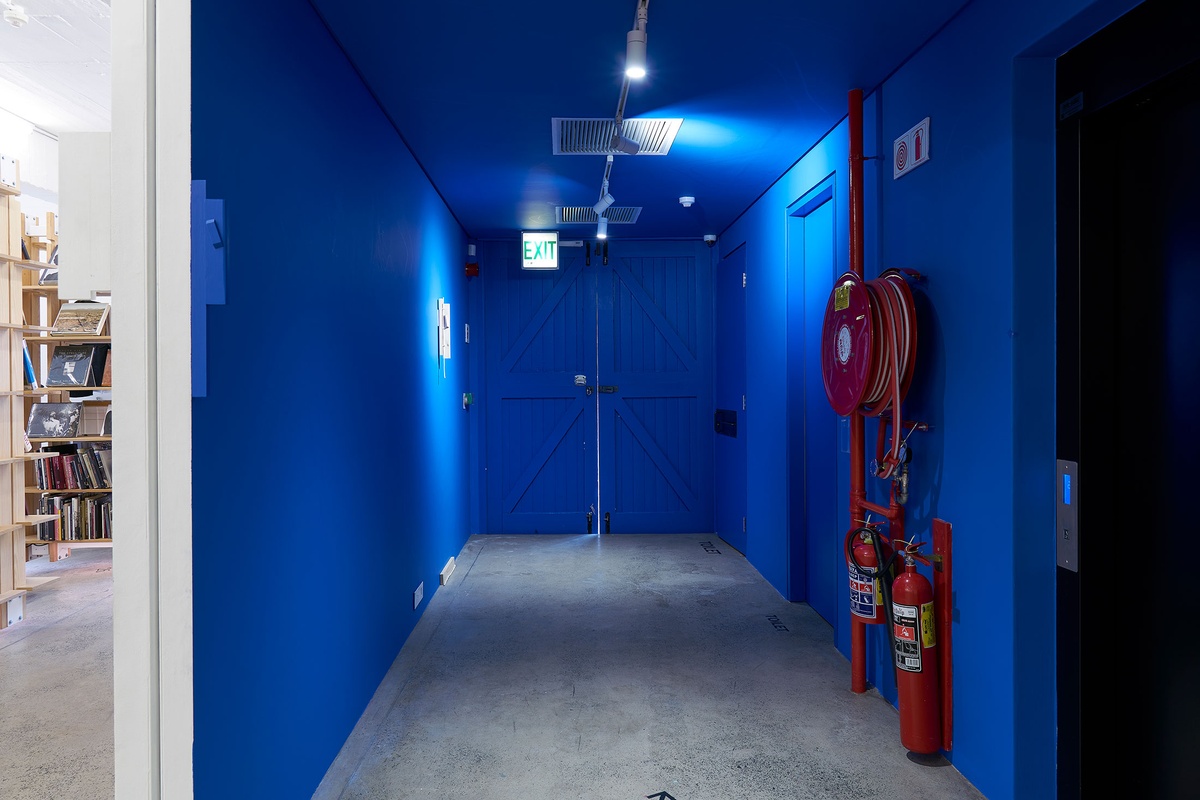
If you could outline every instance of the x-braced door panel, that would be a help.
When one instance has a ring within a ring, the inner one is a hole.
[[[610,260],[609,271],[598,276],[599,342],[600,508],[613,533],[712,532],[711,458],[711,300],[708,252],[678,252],[687,245],[674,244],[674,252],[643,243],[636,246],[640,252]]]
[[[487,283],[488,315],[487,363],[488,387],[487,519],[489,531],[516,533],[576,533],[585,530],[587,512],[596,504],[596,448],[594,398],[588,395],[586,386],[576,386],[575,375],[594,375],[595,349],[595,281],[584,269],[583,257],[566,260],[559,272],[523,272],[516,261],[510,262],[506,273]]]

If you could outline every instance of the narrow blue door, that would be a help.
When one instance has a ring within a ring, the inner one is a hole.
[[[835,216],[831,182],[827,182],[804,197],[789,219],[788,300],[788,394],[789,480],[790,486],[789,599],[804,600],[827,621],[835,625],[839,599],[844,597],[845,571],[842,547],[844,532],[838,528],[837,458],[837,416],[826,398],[820,367],[820,354],[825,308],[837,275]]]
[[[712,473],[712,299],[711,250],[701,242],[612,242],[606,270],[601,268],[597,276],[598,309],[599,489],[601,521],[611,533],[713,532]]]
[[[717,410],[733,413],[737,428],[725,433],[713,431],[714,449],[714,499],[715,533],[743,554],[747,551],[746,516],[746,428],[743,404],[746,388],[746,316],[743,278],[745,267],[745,247],[740,247],[717,265],[715,283],[714,403]]]
[[[577,374],[589,385],[595,384],[595,273],[586,268],[582,253],[563,248],[561,269],[552,272],[522,271],[515,246],[489,248],[484,274],[486,408],[486,516],[488,533],[585,533],[588,511],[596,504],[596,424],[594,395],[589,395],[585,386],[576,385]]]

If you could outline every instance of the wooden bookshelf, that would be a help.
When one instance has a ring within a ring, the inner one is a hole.
[[[0,357],[7,360],[7,367],[0,370],[0,482],[8,496],[0,505],[0,629],[24,619],[25,597],[31,586],[25,571],[25,509],[24,479],[29,462],[24,458],[24,425],[25,399],[19,395],[23,389],[23,286],[29,273],[20,266],[21,242],[23,231],[18,187],[0,184]]]
[[[90,527],[90,522],[108,515],[114,490],[109,487],[70,488],[52,483],[42,469],[47,488],[39,488],[38,473],[30,462],[25,468],[25,483],[22,501],[30,527],[24,540],[28,552],[47,545],[47,556],[52,562],[68,557],[72,548],[90,546],[112,546],[113,539],[109,537],[87,538],[87,533],[108,529],[98,523],[94,529]],[[96,344],[111,344],[107,321],[100,335],[85,334],[51,335],[53,323],[64,301],[59,300],[57,284],[36,285],[38,273],[27,271],[22,292],[25,326],[24,337],[39,385],[36,389],[24,386],[22,391],[25,419],[36,402],[80,402],[85,408],[91,406],[111,406],[110,394],[101,399],[79,399],[74,392],[111,393],[112,386],[84,385],[44,386],[57,347],[61,345]],[[27,437],[34,449],[56,448],[61,445],[79,445],[82,452],[88,445],[110,445],[112,435],[81,434],[67,437]],[[39,538],[36,526],[54,521],[54,540]],[[38,513],[40,508],[61,509],[58,513]],[[44,452],[41,457],[52,458],[59,452]],[[67,531],[72,520],[76,521],[76,531]]]

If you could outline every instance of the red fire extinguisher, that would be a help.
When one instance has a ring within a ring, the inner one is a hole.
[[[890,580],[893,560],[893,550],[874,528],[868,526],[852,530],[846,535],[845,546],[850,588],[851,612],[863,622],[869,624],[887,623],[886,608],[884,597],[884,580]]]
[[[905,551],[905,571],[892,582],[892,616],[901,740],[902,745],[912,752],[920,754],[936,754],[939,750],[941,741],[937,650],[933,590],[930,583],[916,568],[913,556]]]

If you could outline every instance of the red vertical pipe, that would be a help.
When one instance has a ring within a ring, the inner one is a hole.
[[[849,223],[850,231],[850,270],[858,279],[862,280],[864,244],[863,219],[864,200],[863,193],[863,127],[862,118],[863,98],[862,89],[852,89],[849,94],[848,124],[849,128],[849,179],[850,213]]]
[[[932,525],[934,554],[938,559],[933,582],[939,658],[941,723],[942,731],[942,749],[948,752],[952,749],[953,713],[951,639],[952,605],[952,526],[947,521],[935,518]]]
[[[862,221],[864,204],[862,193],[863,159],[862,89],[854,89],[849,92],[848,112],[849,144],[850,247],[849,256],[849,271],[861,280],[863,265],[864,238]],[[857,409],[850,414],[850,524],[852,528],[860,526],[865,517],[862,508],[865,495],[864,417]],[[856,616],[852,615],[851,665],[852,691],[860,694],[866,691],[865,645],[865,624]]]

